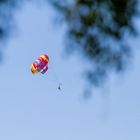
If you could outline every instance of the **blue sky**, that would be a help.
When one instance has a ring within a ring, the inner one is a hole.
[[[74,55],[68,58],[64,52],[64,38],[65,28],[59,24],[56,28],[53,22],[54,12],[49,6],[39,7],[35,5],[28,4],[18,11],[15,17],[17,29],[12,38],[10,39],[4,52],[4,62],[1,64],[0,73],[1,90],[0,95],[0,139],[5,140],[81,140],[133,140],[131,139],[140,140],[140,94],[139,78],[140,79],[139,73],[140,69],[139,60],[140,60],[139,51],[135,51],[135,57],[133,58],[133,62],[127,72],[123,75],[117,77],[113,76],[109,79],[105,87],[95,91],[91,99],[87,101],[83,100],[82,96],[82,92],[84,88],[84,80],[81,75],[84,70],[84,66],[82,63],[81,58]],[[45,75],[32,75],[29,68],[31,63],[42,53],[47,53],[50,58],[50,63],[48,73]],[[138,38],[131,42],[134,47],[139,46],[139,38]],[[58,91],[57,87],[60,80],[62,83],[62,92]]]

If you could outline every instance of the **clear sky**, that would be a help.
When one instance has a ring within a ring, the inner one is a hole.
[[[84,65],[82,64],[81,57],[77,57],[74,55],[69,58],[67,58],[64,52],[64,43],[63,45],[65,28],[59,24],[56,28],[53,22],[53,10],[49,7],[39,7],[35,5],[28,4],[18,11],[15,17],[17,28],[13,38],[11,38],[4,53],[4,61],[0,67],[0,82],[1,87],[0,92],[0,140],[140,140],[140,81],[140,64],[139,60],[140,60],[139,52],[135,53],[135,57],[133,59],[133,63],[125,75],[111,78],[105,87],[95,92],[90,100],[86,101],[83,99],[82,92],[84,88],[84,80],[81,75],[84,69]],[[49,55],[50,59],[49,72],[45,75],[32,75],[29,68],[31,63],[42,53],[45,53]],[[135,41],[131,41],[134,47],[139,46],[139,37]],[[62,92],[58,91],[57,87],[60,80],[62,83]]]

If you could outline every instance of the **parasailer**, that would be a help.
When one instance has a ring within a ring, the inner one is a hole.
[[[32,63],[31,66],[31,72],[34,74],[39,74],[37,73],[45,74],[47,72],[48,68],[49,59],[48,55],[44,54],[40,55],[42,56],[39,56],[37,60],[34,60],[36,61]],[[59,81],[58,90],[62,91],[61,90],[61,85],[62,85]]]

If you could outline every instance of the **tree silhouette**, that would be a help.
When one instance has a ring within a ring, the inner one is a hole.
[[[133,17],[138,14],[137,10],[138,0],[64,0],[48,0],[50,4],[54,6],[59,13],[59,16],[62,20],[67,23],[67,37],[66,50],[69,52],[73,52],[73,50],[77,50],[81,54],[90,62],[91,66],[86,73],[87,78],[90,84],[95,86],[99,86],[106,78],[112,70],[119,72],[125,69],[126,65],[129,60],[131,53],[131,47],[127,44],[127,39],[131,34],[135,35],[136,33],[133,22]],[[12,15],[16,8],[20,5],[22,1],[28,1],[26,0],[0,0],[0,39],[2,40],[8,37],[11,30],[12,20]],[[37,1],[33,0],[31,1]],[[46,0],[43,1],[46,2]]]
[[[139,1],[135,0],[73,0],[73,1],[51,0],[51,4],[53,4],[60,13],[62,20],[66,22],[68,26],[67,39],[67,50],[76,50],[91,62],[91,68],[87,71],[86,75],[90,84],[94,86],[100,86],[112,70],[119,72],[124,70],[128,62],[131,55],[131,46],[129,46],[127,42],[127,38],[131,35],[136,35],[136,31],[134,27],[133,19],[138,13],[137,5]]]
[[[13,25],[13,15],[18,6],[21,4],[22,0],[21,1],[19,0],[0,0],[0,61],[2,58],[2,53],[3,55],[2,51],[5,46],[5,44],[4,44],[10,36],[10,33],[12,33],[13,28],[14,30]]]

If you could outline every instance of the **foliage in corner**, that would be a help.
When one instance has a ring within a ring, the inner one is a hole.
[[[68,43],[67,48],[71,52],[76,49],[79,53],[84,55],[84,57],[88,58],[91,63],[91,69],[87,71],[86,75],[90,84],[94,86],[100,86],[102,82],[106,79],[111,70],[118,72],[124,70],[129,59],[131,55],[131,47],[127,44],[128,34],[137,35],[136,31],[134,27],[133,18],[137,15],[138,11],[137,8],[138,0],[72,0],[74,1],[66,0],[65,2],[62,0],[51,0],[50,2],[58,11],[62,17],[63,21],[67,23],[68,27],[67,38]]]

